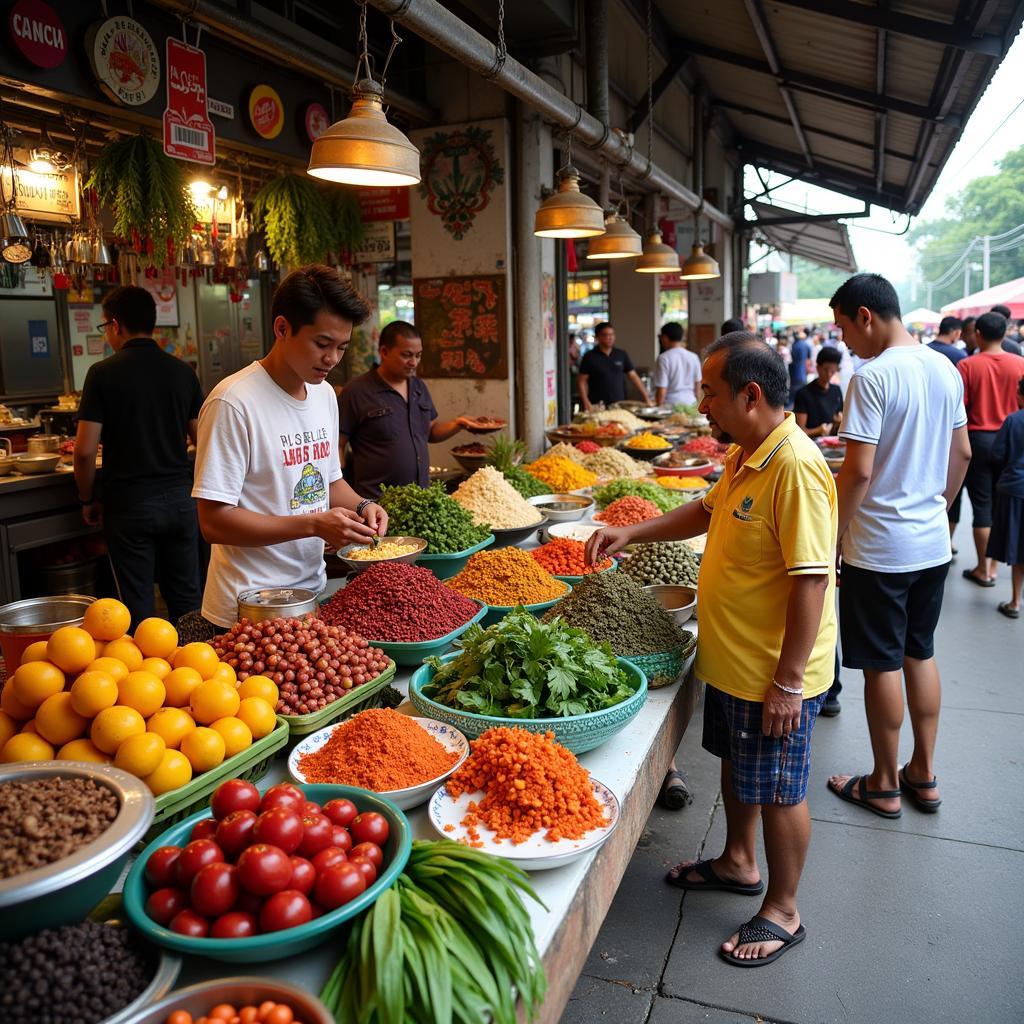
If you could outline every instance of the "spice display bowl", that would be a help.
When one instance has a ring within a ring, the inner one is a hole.
[[[111,790],[118,798],[119,810],[112,824],[96,839],[56,862],[0,880],[0,942],[9,942],[45,928],[54,928],[82,921],[113,887],[136,844],[147,831],[154,815],[155,801],[147,786],[140,779],[112,766],[66,761],[16,763],[0,766],[0,785],[15,781],[27,782],[57,777],[90,780]]]
[[[459,768],[469,755],[470,749],[468,740],[458,729],[446,723],[429,718],[410,716],[412,720],[449,752],[458,755],[458,760],[443,774],[412,787],[395,790],[381,790],[379,795],[389,799],[401,810],[408,810],[417,807],[426,802],[437,789]],[[293,781],[302,784],[307,782],[300,766],[300,758],[319,749],[327,743],[331,735],[342,724],[337,724],[307,737],[294,748],[288,758],[288,773]]]
[[[592,513],[595,507],[592,499],[574,494],[553,493],[541,495],[527,499],[528,503],[537,507],[546,517],[549,523],[562,523],[575,522]]]
[[[556,604],[571,592],[572,586],[564,581],[560,581],[565,583],[566,589],[559,597],[540,603],[511,606],[488,605],[488,610],[482,621],[481,625],[485,627],[495,624],[517,608],[521,607],[539,618],[546,611]]]
[[[696,477],[705,477],[715,470],[714,463],[703,457],[697,456],[685,459],[681,465],[669,465],[662,455],[652,463],[655,474],[659,476]]]
[[[339,931],[351,919],[370,907],[384,890],[392,885],[404,868],[411,851],[412,835],[408,820],[402,811],[386,798],[359,788],[341,785],[305,784],[300,787],[308,799],[321,804],[333,799],[349,799],[362,811],[376,811],[387,819],[391,833],[384,847],[385,866],[375,882],[353,900],[300,926],[240,939],[196,938],[180,934],[158,924],[147,915],[144,907],[149,890],[144,875],[146,863],[155,850],[164,845],[186,845],[194,825],[210,815],[206,808],[176,824],[151,842],[134,862],[125,880],[123,894],[126,914],[131,923],[151,942],[174,951],[227,962],[259,963],[295,955],[317,946]]]
[[[371,645],[380,649],[399,666],[420,665],[426,657],[440,655],[473,624],[483,619],[488,610],[488,606],[482,602],[476,601],[479,606],[477,613],[463,624],[444,636],[436,639],[419,642],[390,642],[367,639]]]
[[[419,556],[418,564],[430,570],[437,578],[442,580],[447,579],[461,572],[472,555],[494,544],[495,538],[493,533],[482,541],[471,547],[458,552],[448,553],[424,553]]]
[[[563,442],[571,444],[586,440],[592,441],[602,447],[613,447],[632,435],[633,431],[628,431],[618,434],[600,434],[578,430],[569,430],[564,428],[545,431],[546,436],[553,445]]]
[[[692,617],[697,605],[697,593],[695,588],[679,585],[649,585],[642,588],[649,594],[680,624],[684,623]]]
[[[625,671],[634,695],[613,707],[577,716],[535,719],[486,716],[449,707],[439,703],[424,695],[423,688],[434,677],[435,669],[430,665],[424,665],[413,674],[408,687],[409,699],[418,714],[452,725],[472,740],[491,728],[500,727],[518,728],[540,734],[550,731],[557,742],[576,755],[598,747],[626,727],[639,712],[647,699],[648,685],[646,675],[630,659],[616,658],[617,664]],[[443,663],[459,655],[453,654],[442,657]]]
[[[421,538],[406,536],[388,536],[382,540],[404,545],[415,544],[416,550],[402,555],[369,559],[355,559],[347,556],[350,552],[364,548],[364,545],[352,544],[338,550],[337,557],[352,574],[359,574],[374,565],[385,563],[396,563],[415,564],[421,557],[427,545],[427,541]]]
[[[657,459],[671,453],[673,447],[670,442],[667,447],[654,449],[648,449],[637,447],[632,447],[627,443],[619,445],[619,449],[631,457],[637,460],[647,462],[652,462]]]
[[[100,1024],[125,1024],[136,1019],[136,1015],[156,1001],[166,996],[177,980],[182,966],[182,961],[180,957],[165,950],[156,950],[157,958],[156,970],[149,984],[133,1001],[117,1012],[104,1020]]]
[[[593,575],[598,575],[618,570],[618,562],[613,558],[610,565],[593,573],[582,575],[555,575],[556,579],[574,586]]]
[[[61,459],[60,453],[51,453],[47,454],[21,454],[16,457],[15,468],[20,474],[31,475],[49,473],[55,470]]]
[[[486,464],[489,457],[489,453],[479,454],[463,454],[452,451],[452,456],[467,473],[471,474],[481,468]]]
[[[117,1024],[164,1024],[172,1012],[184,1010],[197,1020],[219,1004],[242,1005],[258,1005],[267,1000],[288,1005],[293,1011],[295,1020],[308,1024],[334,1024],[334,1017],[316,996],[302,988],[272,978],[236,976],[211,980],[171,992],[156,1002],[149,1001],[128,1017],[115,1019]],[[115,1024],[114,1019],[103,1024]]]
[[[492,527],[492,533],[495,538],[493,548],[497,549],[520,544],[526,541],[545,525],[546,517],[542,517],[538,522],[530,526],[502,529]]]

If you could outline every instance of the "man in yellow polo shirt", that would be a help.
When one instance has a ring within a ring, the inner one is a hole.
[[[703,499],[632,527],[602,529],[588,541],[587,556],[592,562],[633,542],[678,540],[708,532],[698,585],[700,625],[696,673],[706,683],[703,746],[721,760],[721,784],[727,822],[726,848],[718,859],[681,864],[668,873],[667,881],[688,891],[715,890],[764,897],[759,912],[721,946],[722,957],[736,966],[755,967],[771,963],[806,936],[795,900],[810,837],[810,817],[806,800],[812,727],[833,679],[836,620],[834,604],[837,503],[835,483],[821,453],[784,410],[789,384],[786,368],[778,354],[746,332],[734,332],[710,345],[703,368],[701,412],[708,417],[715,438],[732,442],[721,479]],[[769,878],[766,889],[755,860],[758,819],[762,820]]]

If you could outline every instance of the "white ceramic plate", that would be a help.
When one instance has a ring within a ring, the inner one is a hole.
[[[379,795],[386,797],[403,810],[414,808],[425,802],[466,759],[469,753],[469,742],[461,732],[450,725],[427,718],[408,716],[442,745],[447,751],[458,754],[458,759],[451,769],[442,775],[416,786],[394,791],[382,791]],[[317,750],[325,744],[334,730],[346,723],[342,722],[322,729],[305,738],[292,749],[288,761],[288,773],[295,782],[305,783],[306,779],[299,768],[299,761],[302,756]]]
[[[484,851],[507,859],[527,871],[549,870],[571,862],[600,846],[616,828],[620,814],[619,802],[613,792],[603,784],[591,778],[595,797],[608,820],[608,826],[590,831],[579,840],[564,839],[554,842],[547,839],[543,830],[537,832],[528,840],[520,844],[514,844],[509,840],[497,840],[494,832],[481,825],[476,828]],[[467,828],[460,823],[468,812],[469,802],[483,799],[483,793],[463,793],[457,800],[451,797],[443,786],[433,796],[428,806],[428,815],[431,825],[441,837],[461,841],[468,841]],[[447,832],[446,826],[453,826]]]
[[[549,538],[559,538],[577,540],[585,543],[592,534],[602,528],[602,524],[571,522],[569,523],[556,523],[548,525],[545,531]]]

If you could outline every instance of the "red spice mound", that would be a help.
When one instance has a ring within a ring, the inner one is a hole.
[[[660,509],[652,501],[634,496],[627,496],[615,500],[603,511],[593,516],[594,521],[602,522],[610,526],[627,526],[655,518],[661,515]]]
[[[568,538],[556,538],[543,545],[530,551],[531,556],[546,570],[553,575],[568,576],[582,576],[605,570],[612,564],[612,560],[607,558],[593,565],[587,563],[585,556],[586,545],[582,542]]]
[[[575,447],[583,454],[592,454],[601,450],[601,446],[590,440],[585,440],[576,443]]]
[[[448,751],[432,736],[411,718],[392,709],[369,709],[358,714],[335,729],[326,743],[317,750],[299,757],[299,769],[309,783],[329,783],[355,786],[377,792],[384,792],[413,787],[442,776],[457,762],[458,754]]]
[[[479,611],[479,605],[443,584],[433,573],[422,567],[404,563],[382,563],[371,567],[355,577],[322,606],[319,616],[326,622],[342,625],[376,641],[393,642],[419,642],[440,638],[460,627]]]
[[[445,784],[453,799],[464,793],[487,792],[483,801],[470,803],[469,812],[462,822],[476,844],[475,826],[482,825],[492,830],[499,839],[508,838],[518,845],[543,828],[549,841],[582,838],[587,832],[609,824],[594,796],[589,774],[577,761],[572,753],[554,741],[553,733],[538,734],[519,729],[502,727],[488,730],[472,743],[470,756]]]

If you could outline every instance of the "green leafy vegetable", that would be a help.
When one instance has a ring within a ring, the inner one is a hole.
[[[528,498],[550,493],[550,487],[518,465],[525,457],[528,451],[525,443],[520,440],[512,440],[500,435],[490,444],[490,453],[486,462],[499,470],[522,497]]]
[[[389,531],[392,535],[420,537],[428,542],[426,554],[461,552],[476,545],[490,536],[490,526],[474,524],[471,514],[450,496],[438,482],[424,488],[412,484],[383,488],[379,502],[389,516]]]
[[[594,488],[594,498],[598,508],[603,509],[617,499],[628,496],[644,498],[654,503],[663,514],[690,500],[679,492],[674,492],[658,485],[625,478],[620,478],[611,481],[605,486]]]

